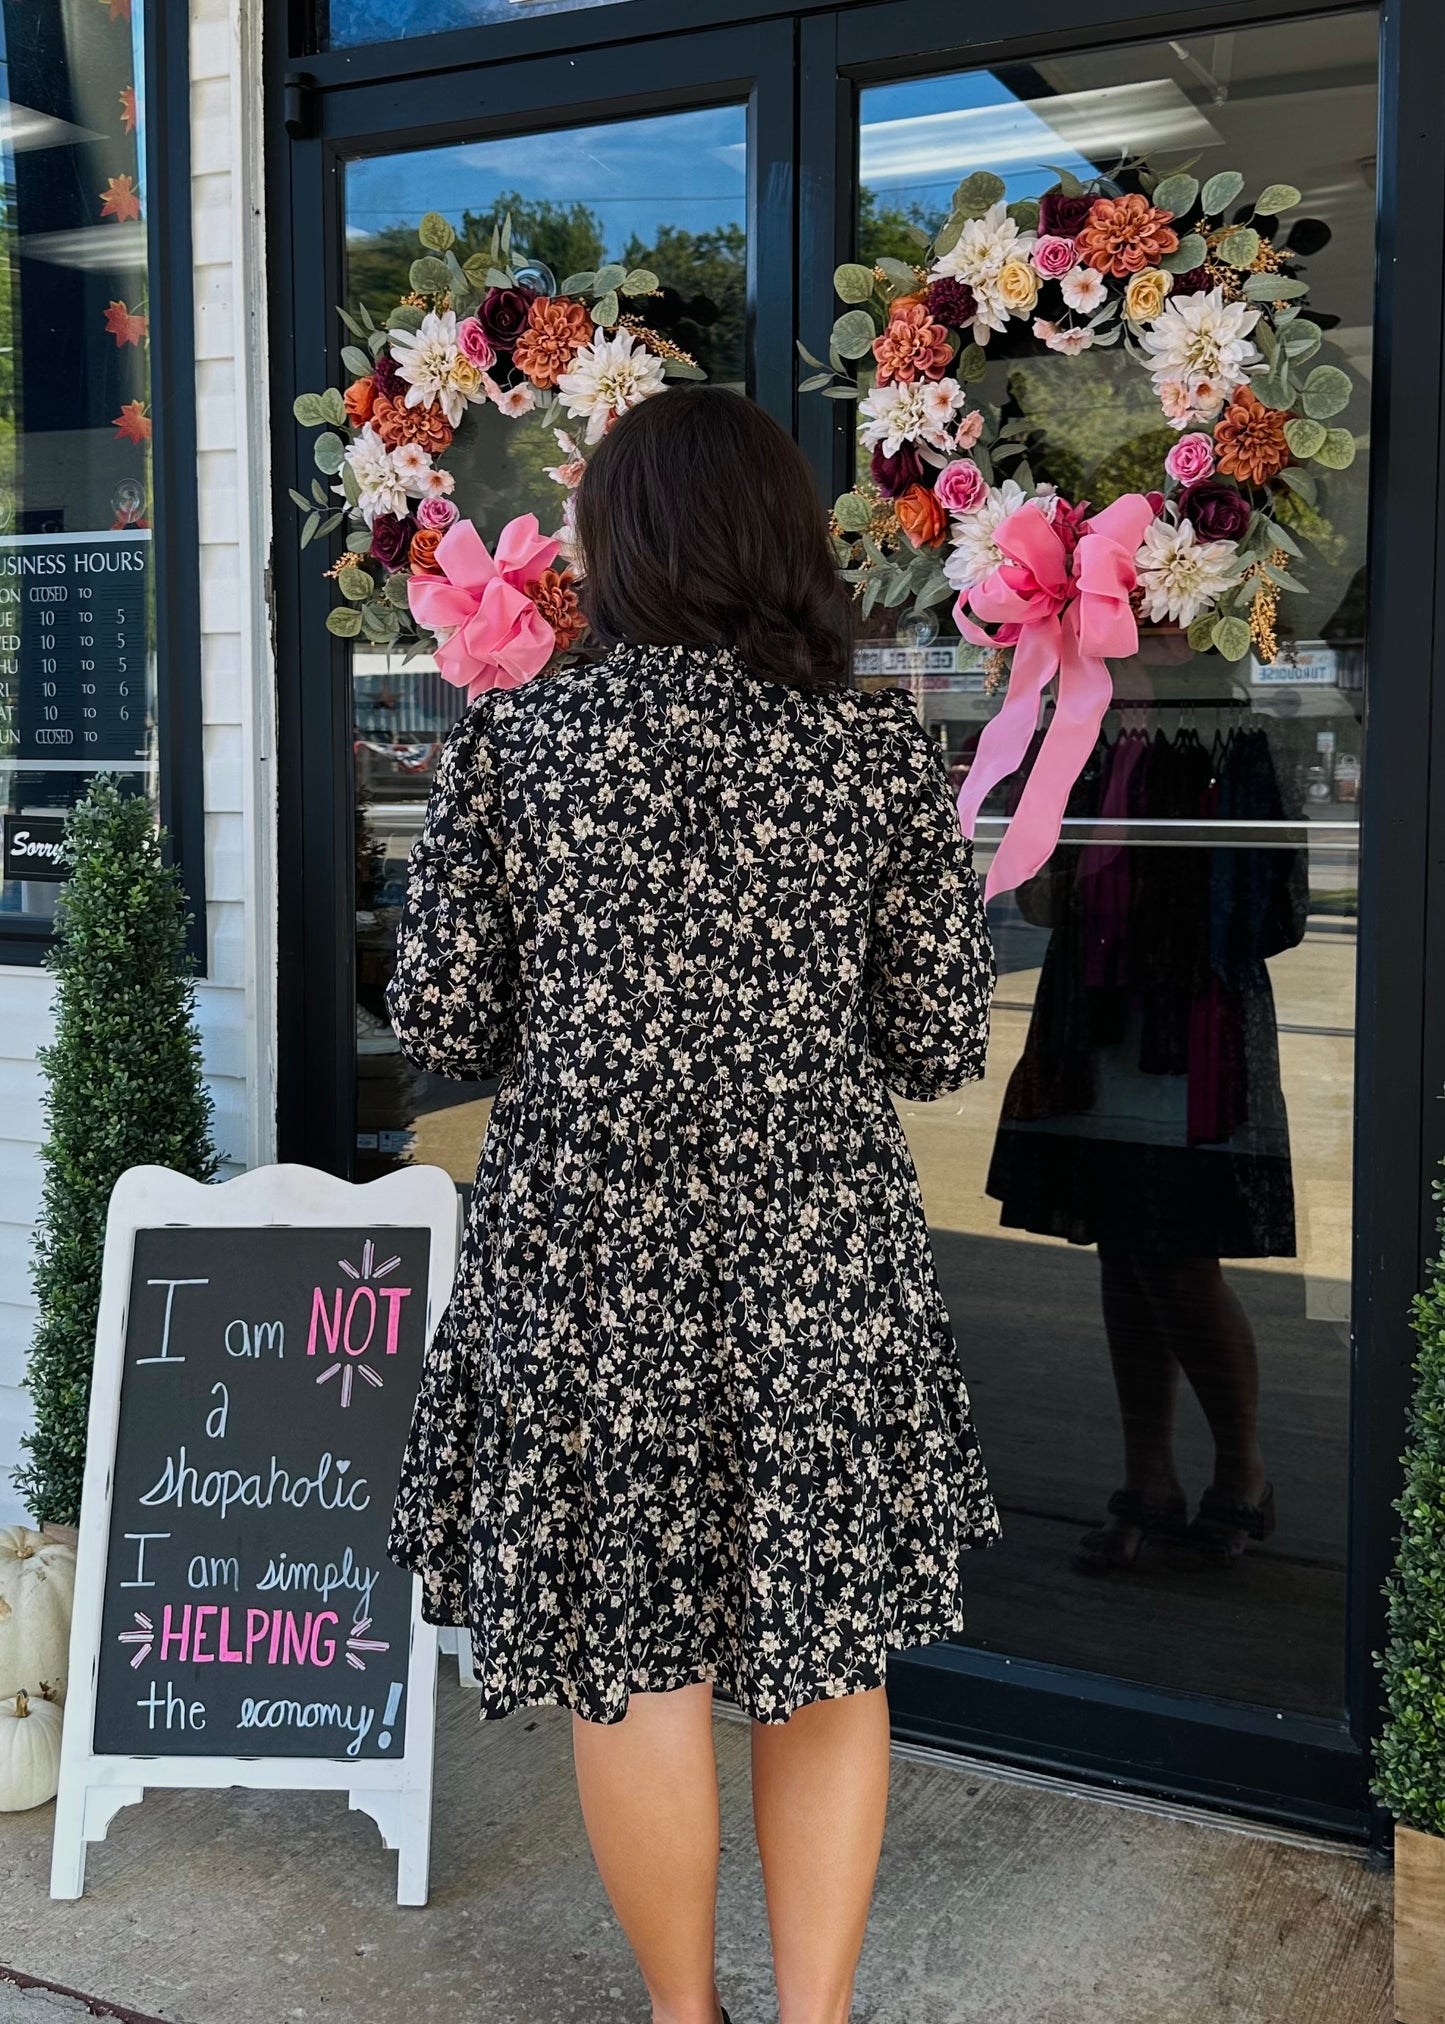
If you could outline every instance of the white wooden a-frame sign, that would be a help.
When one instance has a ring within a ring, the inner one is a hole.
[[[322,1172],[293,1164],[254,1169],[221,1185],[204,1185],[160,1166],[133,1167],[117,1183],[109,1204],[81,1516],[69,1672],[50,1886],[52,1898],[73,1899],[82,1895],[87,1844],[104,1839],[117,1812],[142,1800],[148,1788],[340,1789],[379,1826],[385,1847],[398,1853],[398,1903],[424,1905],[428,1890],[438,1633],[422,1620],[420,1582],[413,1583],[403,1752],[397,1759],[348,1761],[342,1758],[96,1755],[92,1749],[102,1614],[135,1232],[164,1227],[227,1229],[362,1227],[426,1228],[431,1232],[425,1338],[428,1345],[450,1294],[456,1263],[459,1211],[455,1184],[442,1169],[411,1167],[364,1185],[350,1185]]]

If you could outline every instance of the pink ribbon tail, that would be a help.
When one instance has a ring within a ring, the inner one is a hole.
[[[1004,702],[998,714],[984,726],[967,776],[960,791],[957,805],[961,829],[971,839],[974,835],[978,814],[987,795],[1023,763],[1037,722],[1039,701],[1059,665],[1062,635],[1058,618],[1050,617],[1020,628]]]

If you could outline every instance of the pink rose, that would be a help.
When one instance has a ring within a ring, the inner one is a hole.
[[[422,499],[416,508],[415,515],[418,526],[443,532],[458,519],[458,509],[449,497],[431,496]]]
[[[474,317],[467,317],[458,324],[456,333],[458,349],[462,355],[484,372],[490,369],[496,362],[496,353],[480,322]]]
[[[965,513],[976,507],[987,493],[988,486],[979,467],[972,459],[964,458],[949,462],[940,473],[935,485],[935,493],[939,503],[952,513]]]
[[[1188,486],[1213,475],[1215,463],[1212,441],[1207,435],[1200,433],[1183,434],[1165,456],[1165,469],[1169,476],[1182,486]]]
[[[1031,256],[1034,267],[1041,276],[1052,279],[1059,279],[1074,266],[1078,256],[1074,241],[1069,238],[1045,235],[1037,239]]]

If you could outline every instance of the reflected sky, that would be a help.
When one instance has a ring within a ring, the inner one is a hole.
[[[348,233],[370,233],[397,223],[415,223],[426,209],[439,210],[458,226],[464,210],[490,216],[503,194],[519,190],[532,200],[583,204],[600,220],[610,256],[619,253],[633,235],[651,245],[661,224],[702,232],[745,221],[747,108],[735,105],[538,134],[515,136],[353,162],[347,168]]]

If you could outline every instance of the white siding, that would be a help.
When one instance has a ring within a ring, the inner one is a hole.
[[[273,959],[271,676],[262,593],[268,532],[260,127],[259,0],[190,0],[192,169],[202,641],[203,735],[208,955],[198,998],[206,1071],[215,1102],[217,1142],[228,1171],[265,1160],[273,1154]],[[19,1388],[33,1319],[29,1285],[31,1231],[40,1191],[41,1090],[34,1052],[49,1036],[51,986],[44,973],[0,966],[0,1524],[21,1515],[10,1480],[29,1403]]]

